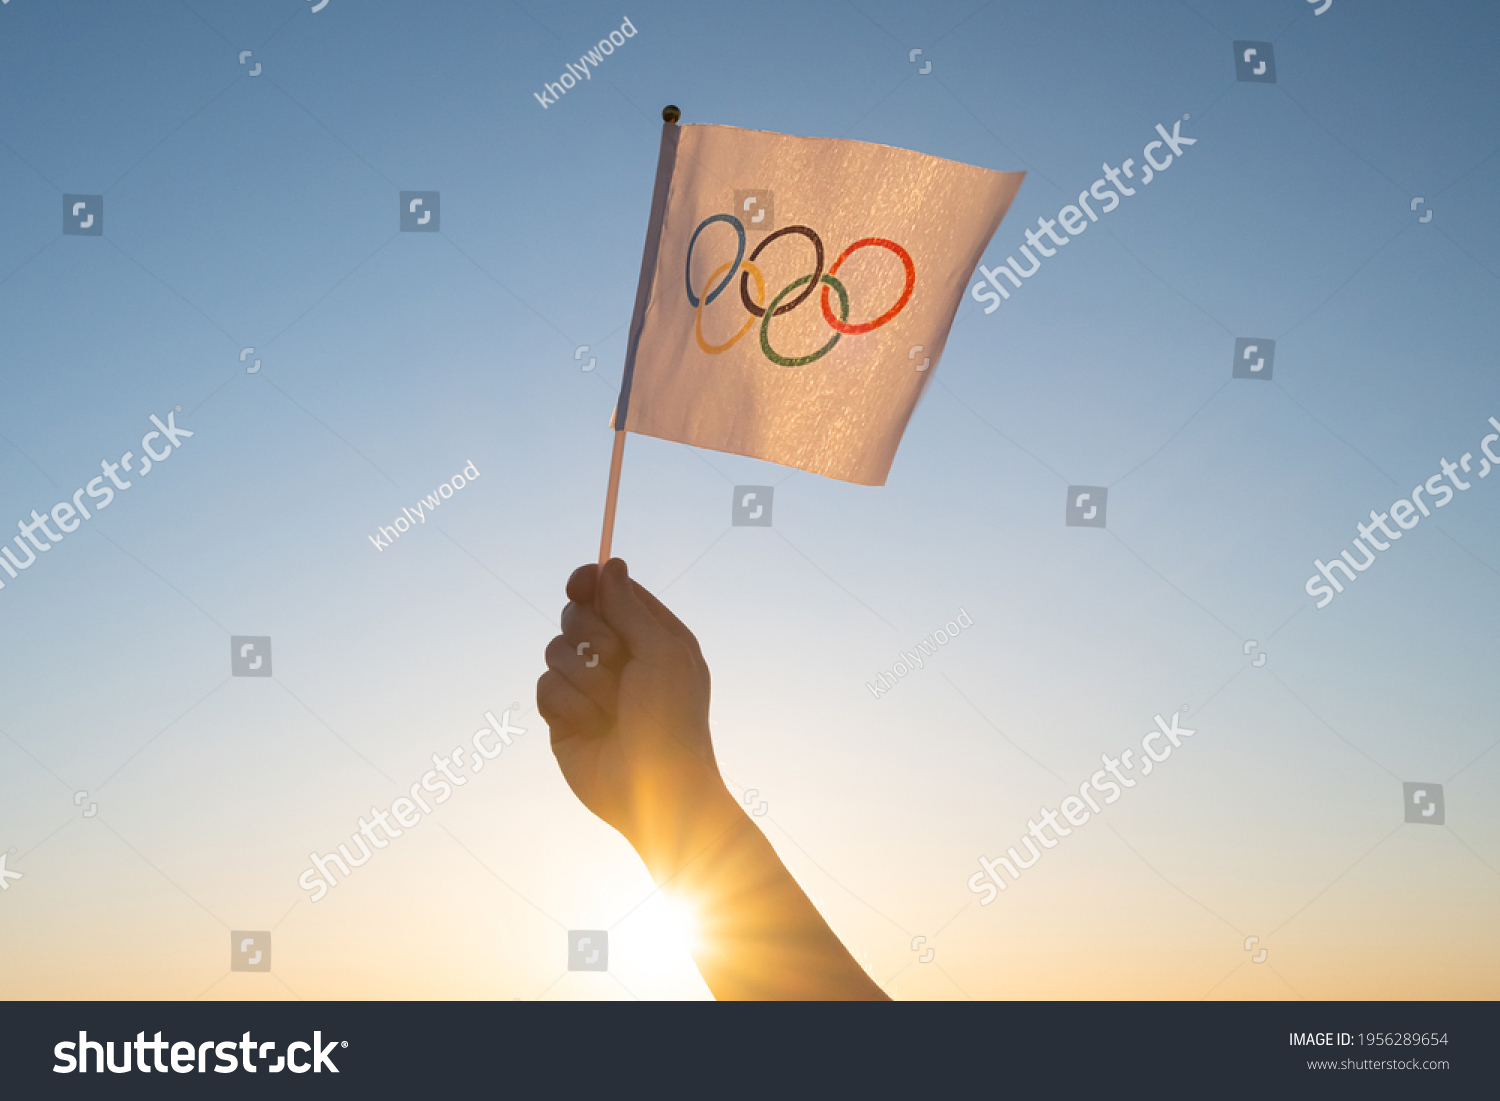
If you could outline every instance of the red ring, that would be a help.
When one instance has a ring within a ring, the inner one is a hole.
[[[826,322],[838,332],[853,335],[867,333],[887,323],[903,310],[912,295],[915,284],[915,268],[911,258],[904,248],[892,241],[876,237],[866,237],[849,245],[828,270],[828,275],[836,275],[843,261],[859,248],[874,245],[882,246],[891,250],[899,256],[903,263],[906,275],[906,283],[902,294],[894,307],[876,319],[862,324],[850,325],[838,320],[831,311],[828,285],[823,287],[821,301],[822,311]]]

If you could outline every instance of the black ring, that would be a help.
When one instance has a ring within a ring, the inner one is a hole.
[[[808,227],[799,225],[786,227],[767,236],[750,255],[749,260],[753,263],[768,245],[784,235],[794,233],[806,236],[813,244],[816,254],[816,270],[806,289],[791,301],[775,310],[772,316],[780,316],[797,307],[810,296],[819,285],[823,273],[824,261],[824,250],[820,237]],[[748,288],[749,272],[742,272],[740,292],[743,304],[751,314],[757,317],[764,317],[765,308],[757,306],[751,301]]]

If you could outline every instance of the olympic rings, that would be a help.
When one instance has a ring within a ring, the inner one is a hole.
[[[761,349],[771,362],[784,367],[800,367],[815,361],[832,350],[843,334],[838,332],[820,349],[813,353],[800,357],[781,357],[771,347],[769,341],[769,326],[771,318],[782,312],[774,308],[786,294],[806,282],[810,290],[814,285],[811,276],[803,276],[784,289],[767,308],[761,326]],[[825,274],[821,276],[823,282],[833,287],[839,294],[843,318],[848,319],[849,301],[843,284],[831,275]],[[826,285],[823,292],[827,295]]]
[[[760,318],[760,348],[769,361],[782,367],[801,367],[820,359],[835,347],[842,336],[866,334],[889,323],[907,307],[915,291],[916,273],[912,257],[900,244],[882,237],[864,237],[847,246],[825,273],[823,241],[815,231],[803,225],[789,226],[768,235],[745,259],[746,235],[744,224],[733,215],[715,214],[701,221],[690,239],[684,265],[684,281],[687,297],[695,312],[695,337],[700,350],[709,355],[721,354],[738,343]],[[894,305],[871,321],[849,324],[850,300],[844,283],[835,277],[845,260],[858,250],[872,245],[887,249],[902,261],[905,274],[903,290]],[[821,314],[835,334],[821,349],[804,356],[782,356],[771,347],[769,332],[771,318],[788,313],[806,301],[821,286]],[[766,287],[763,272],[754,262],[773,241],[792,234],[806,237],[814,247],[815,271],[794,280],[765,305]],[[716,268],[704,283],[700,293],[695,293],[691,273],[691,259],[698,238],[705,228],[716,221],[732,225],[738,238],[735,259]],[[750,316],[732,338],[722,344],[710,345],[702,334],[702,309],[720,296],[738,274],[740,278],[740,299]],[[839,294],[840,316],[835,318],[829,298],[830,287]],[[750,297],[749,282],[753,275],[756,286],[755,300]],[[782,301],[799,287],[806,287],[787,303]]]
[[[743,224],[734,216],[721,214],[708,217],[697,227],[690,242],[685,263],[685,279],[688,300],[696,309],[699,305],[699,298],[694,295],[691,283],[691,260],[693,248],[699,235],[705,227],[714,222],[722,221],[732,224],[738,236],[738,249],[735,261],[721,285],[708,295],[706,301],[710,303],[722,292],[732,279],[734,273],[744,256],[746,241]]]
[[[708,299],[704,299],[696,308],[695,319],[695,333],[698,345],[707,354],[716,355],[726,351],[741,339],[755,323],[755,316],[748,317],[739,331],[727,342],[717,345],[707,345],[702,333],[702,310]],[[753,274],[756,282],[758,298],[765,299],[765,287],[762,273],[758,267],[749,261],[745,261],[741,265],[747,272],[746,278]],[[704,287],[704,292],[721,273],[733,266],[727,263],[709,275]]]
[[[787,234],[799,234],[809,238],[815,249],[816,269],[807,290],[791,302],[781,307],[776,311],[778,315],[786,313],[797,307],[813,292],[823,272],[824,258],[823,244],[817,234],[806,226],[790,226],[772,233],[761,242],[750,256],[751,261],[758,259],[762,251],[775,240]],[[748,279],[742,275],[741,280],[741,297],[743,303],[749,312],[758,317],[765,311],[751,302],[748,293]]]
[[[829,270],[829,275],[835,274],[844,261],[859,248],[869,246],[881,246],[892,250],[902,261],[905,269],[906,279],[903,291],[895,306],[874,320],[863,324],[849,326],[834,318],[829,307],[828,288],[824,286],[821,301],[823,315],[828,324],[838,332],[851,335],[865,333],[880,327],[900,313],[909,301],[915,287],[915,269],[910,255],[900,246],[884,238],[868,237],[854,242],[841,254]],[[847,300],[842,315],[846,322],[848,315]]]

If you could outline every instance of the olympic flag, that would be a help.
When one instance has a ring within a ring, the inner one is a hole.
[[[669,107],[614,428],[620,444],[626,431],[758,458],[863,485],[884,485],[911,411],[939,359],[966,286],[1025,175],[1021,172],[996,172],[892,147],[847,140],[815,139],[713,125],[677,125]]]

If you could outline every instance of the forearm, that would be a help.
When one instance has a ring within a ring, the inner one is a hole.
[[[711,676],[694,634],[657,599],[630,579],[623,562],[613,558],[603,567],[583,566],[569,578],[561,634],[547,646],[548,672],[538,681],[538,704],[551,729],[552,749],[572,790],[588,808],[623,834],[642,858],[662,893],[689,911],[694,933],[693,957],[713,994],[719,999],[886,999],[883,993],[849,954],[784,866],[765,837],[725,787],[714,757],[709,719]],[[586,646],[596,655],[583,661]]]
[[[718,999],[883,1000],[887,997],[848,952],[801,889],[755,823],[715,778],[678,820],[680,829],[633,842],[664,894],[683,903],[693,916],[694,958],[707,985]]]

